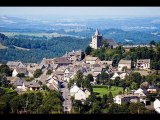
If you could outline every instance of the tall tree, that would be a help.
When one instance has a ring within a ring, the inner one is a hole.
[[[6,64],[2,64],[0,67],[0,74],[1,74],[5,73],[7,77],[8,76],[11,76],[12,75],[12,71]]]
[[[85,52],[87,55],[91,55],[90,54],[92,50],[93,49],[89,46],[87,46],[86,50],[85,48]]]
[[[37,78],[42,74],[42,70],[41,69],[37,69],[34,73],[33,77],[34,76],[36,78]]]

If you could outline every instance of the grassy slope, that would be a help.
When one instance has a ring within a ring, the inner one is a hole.
[[[111,90],[108,89],[106,88],[93,88],[93,91],[97,93],[101,93],[98,95],[103,96],[105,94],[107,94],[108,95],[110,91],[111,91],[113,96],[114,96],[118,95],[119,91],[123,91],[123,88],[119,87],[112,86]]]
[[[12,37],[16,35],[25,35],[30,36],[43,37],[43,36],[50,37],[59,37],[70,36],[66,34],[50,33],[33,33],[25,32],[27,33],[13,32],[2,32],[0,33],[4,34],[9,37]]]
[[[30,49],[20,47],[14,46],[16,49],[21,50],[25,50],[29,51]]]
[[[3,45],[0,43],[0,49],[6,49],[7,47]]]

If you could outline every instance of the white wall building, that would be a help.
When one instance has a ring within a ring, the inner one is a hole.
[[[78,92],[75,93],[75,100],[86,100],[86,96],[85,92],[84,92],[80,89],[79,88]]]
[[[141,60],[137,60],[136,68],[141,69],[149,69],[150,67],[150,59],[139,59]]]
[[[136,95],[130,94],[127,94],[123,95],[117,95],[114,99],[114,103],[120,104],[120,105],[124,103],[129,103],[133,101],[136,102],[134,101],[139,102],[140,100],[140,98]]]
[[[79,88],[76,84],[75,82],[74,84],[71,88],[70,91],[70,95],[74,97],[75,100],[86,100],[86,98],[88,98],[91,93],[86,89],[82,90],[84,89]]]
[[[94,35],[92,37],[92,42],[90,43],[90,47],[94,48],[92,49],[97,49],[101,47],[102,45],[102,38],[103,40],[102,34],[101,36],[98,30],[99,29],[96,29],[96,31]]]
[[[80,88],[76,85],[76,83],[74,83],[74,84],[71,88],[70,91],[70,95],[72,96],[76,95],[74,94],[78,92]]]
[[[160,100],[156,99],[153,104],[155,111],[160,114]]]

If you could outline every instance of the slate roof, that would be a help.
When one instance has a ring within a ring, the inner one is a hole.
[[[155,89],[159,90],[160,89],[156,86],[152,85],[151,87],[150,85],[148,89]]]
[[[101,67],[101,65],[99,64],[93,64],[93,67]]]
[[[54,61],[55,64],[71,64],[72,62],[66,57],[57,57],[59,58],[55,58]]]
[[[27,69],[26,68],[22,68],[16,67],[18,68],[15,68],[18,73],[24,73],[24,75],[27,71]]]
[[[150,63],[150,59],[139,59],[141,60],[137,60],[137,63]]]
[[[98,59],[98,57],[86,56],[85,59],[87,61],[94,61]]]
[[[19,61],[9,61],[8,60],[7,65],[11,67],[16,67],[20,64],[23,64]]]
[[[114,61],[99,61],[101,62],[98,62],[102,64],[107,63],[107,65],[112,65],[112,62]]]
[[[115,46],[119,45],[112,39],[106,39],[106,42],[110,45]]]
[[[56,71],[55,74],[58,75],[64,75],[64,71]]]
[[[92,70],[95,72],[101,72],[102,71],[102,67],[96,67]]]
[[[119,64],[131,64],[131,60],[120,60]]]
[[[21,78],[17,80],[13,83],[13,85],[18,86],[22,86],[24,82],[25,85],[26,81],[22,78]]]
[[[28,87],[36,87],[37,88],[41,86],[37,83],[38,82],[32,81],[28,83]]]

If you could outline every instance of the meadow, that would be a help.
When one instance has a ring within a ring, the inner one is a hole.
[[[124,88],[120,87],[112,86],[110,90],[107,85],[105,88],[105,86],[103,87],[96,87],[98,86],[94,87],[93,85],[93,92],[98,93],[98,96],[102,96],[101,97],[106,94],[108,95],[110,91],[111,92],[112,92],[113,97],[116,97],[114,96],[118,95],[119,92],[124,90],[122,89]]]

